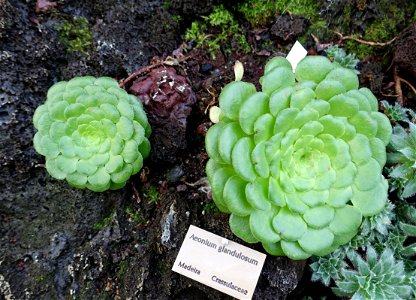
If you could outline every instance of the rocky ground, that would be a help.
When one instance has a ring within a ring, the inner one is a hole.
[[[264,30],[256,30],[244,25],[252,51],[246,54],[218,52],[215,58],[205,50],[183,42],[184,31],[193,19],[210,12],[216,1],[175,0],[167,7],[161,0],[139,1],[128,0],[52,1],[0,0],[0,299],[231,299],[216,291],[173,272],[171,268],[188,227],[192,224],[236,241],[228,227],[228,217],[217,210],[212,201],[204,170],[207,157],[204,148],[204,135],[210,123],[206,113],[208,107],[214,105],[222,86],[234,79],[232,68],[237,58],[245,64],[245,81],[257,82],[265,62],[272,56],[288,50],[298,36],[306,34],[310,24],[308,20],[288,14],[278,17]],[[153,151],[141,172],[132,178],[124,189],[99,193],[72,188],[65,182],[52,179],[45,170],[43,157],[35,152],[31,142],[35,131],[32,122],[33,111],[45,100],[46,91],[53,83],[80,75],[109,76],[118,79],[123,87],[143,100],[153,129],[151,140]],[[361,62],[361,83],[372,88],[378,95],[394,93],[394,77],[411,78],[415,75],[415,25],[407,27],[403,24],[397,39],[380,53],[389,53],[391,57],[376,55]],[[254,299],[282,299],[304,295],[308,280],[295,290],[302,277],[305,261],[294,262],[286,258],[268,256],[255,293]],[[160,82],[160,70],[168,70],[170,80],[185,87],[185,91],[179,95],[172,88],[162,97],[154,99],[152,85],[143,86],[145,81]],[[63,38],[67,32],[64,26],[76,22],[76,16],[88,20],[91,36],[86,32],[69,32],[67,36],[80,35],[85,38],[71,46]],[[352,10],[352,18],[363,21],[377,17],[380,12],[369,0],[368,8]],[[340,8],[327,5],[322,12],[333,26],[337,26]],[[305,43],[311,54],[321,51],[321,43],[341,41],[335,37],[328,41],[316,41],[309,36]],[[411,107],[411,90],[403,85],[402,101]],[[273,47],[264,46],[266,40],[273,40]],[[262,251],[260,246],[254,245],[255,249]],[[385,67],[387,58],[391,65]]]

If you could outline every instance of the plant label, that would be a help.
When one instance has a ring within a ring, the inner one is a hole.
[[[239,299],[251,299],[264,263],[266,255],[254,250],[192,225],[191,225],[186,235],[174,264],[172,270],[178,273]]]
[[[293,72],[295,72],[297,65],[307,54],[307,50],[302,46],[302,44],[298,42],[300,41],[296,41],[292,48],[289,52],[286,58],[291,64],[292,66]]]

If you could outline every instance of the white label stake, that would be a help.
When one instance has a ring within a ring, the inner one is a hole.
[[[237,243],[228,240],[195,226],[191,225],[186,235],[174,264],[171,270],[239,299],[251,299],[253,294],[266,257],[266,255]]]
[[[291,64],[292,66],[293,72],[295,72],[297,65],[307,54],[307,51],[297,40],[288,54],[286,58]]]

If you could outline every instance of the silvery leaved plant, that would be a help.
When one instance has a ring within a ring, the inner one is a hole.
[[[148,139],[151,129],[141,103],[135,96],[130,95],[118,86],[117,80],[107,77],[96,78],[90,75],[56,83],[48,90],[46,102],[36,109],[33,119],[34,126],[38,130],[34,137],[34,146],[37,152],[45,156],[47,172],[56,179],[64,179],[72,185],[78,188],[87,188],[93,191],[99,192],[109,189],[118,189],[125,185],[130,176],[138,172],[142,167],[143,159],[147,157],[150,151],[150,144]]]
[[[240,81],[233,82],[225,86],[219,97],[220,120],[207,131],[206,148],[210,158],[206,167],[214,201],[221,211],[230,214],[229,225],[234,234],[249,243],[261,242],[267,252],[273,255],[284,255],[294,259],[305,259],[313,255],[321,256],[329,254],[341,245],[349,242],[356,234],[364,217],[372,216],[382,211],[386,204],[388,184],[381,172],[386,160],[386,146],[390,140],[392,129],[388,118],[378,111],[378,101],[368,88],[359,88],[358,77],[354,71],[331,62],[328,58],[320,56],[308,56],[299,63],[294,74],[290,63],[285,58],[275,57],[266,64],[264,75],[260,80],[262,90],[258,92],[253,84]]]
[[[349,253],[348,257],[352,264],[353,269],[342,269],[340,279],[336,280],[337,287],[332,289],[337,296],[349,297],[353,300],[391,299],[408,299],[412,293],[412,288],[410,280],[412,278],[406,275],[404,265],[402,261],[396,261],[391,250],[386,248],[379,256],[372,246],[367,246],[366,255],[362,257],[361,255],[354,251]]]
[[[391,190],[397,189],[399,198],[408,198],[416,194],[416,126],[414,123],[408,122],[408,130],[398,124],[394,127],[391,141],[388,147],[388,165],[391,167],[388,169],[389,177],[393,184]]]
[[[356,69],[359,62],[359,59],[356,58],[355,54],[350,54],[352,53],[347,54],[343,49],[338,47],[336,44],[335,46],[331,46],[329,47],[325,50],[329,58],[335,63],[340,65],[340,66],[354,70],[355,73],[359,74],[359,73]]]

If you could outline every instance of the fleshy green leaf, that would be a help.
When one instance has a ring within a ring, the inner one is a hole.
[[[376,160],[372,159],[371,159],[366,163],[357,167],[357,173],[355,179],[355,185],[358,189],[363,191],[373,189],[382,179],[381,170],[380,166]]]
[[[127,181],[132,174],[133,169],[132,169],[131,165],[127,164],[126,164],[122,170],[118,172],[115,172],[111,174],[111,181],[115,182],[116,183],[120,183],[120,184]]]
[[[218,123],[209,128],[206,135],[205,140],[205,146],[207,153],[209,157],[220,162],[222,161],[222,157],[219,152],[218,144],[219,142],[219,138],[218,138],[223,129],[225,125],[226,124],[220,123]]]
[[[276,180],[274,178],[270,177],[269,180],[269,187],[268,191],[269,199],[271,202],[277,206],[283,207],[286,204],[284,192],[282,190],[280,186]]]
[[[354,179],[357,183],[361,180],[356,178],[356,176],[360,176],[364,175],[366,170],[368,170],[367,168],[363,167],[359,167],[359,169],[361,173],[357,175],[357,168],[354,163],[350,162],[345,166],[345,167],[336,171],[336,180],[333,185],[332,187],[337,189],[346,187],[351,186],[351,185],[354,181]],[[378,182],[379,178],[376,177],[373,181],[374,181]],[[378,168],[373,171],[376,172],[381,172]],[[365,183],[360,182],[359,185],[364,185]]]
[[[263,141],[267,141],[273,134],[273,129],[275,121],[274,117],[270,114],[265,114],[258,118],[254,124],[254,142],[257,144]]]
[[[280,234],[284,240],[291,241],[295,241],[301,238],[305,234],[307,230],[307,226],[306,224],[300,215],[292,213],[291,211],[286,208],[282,208],[278,213],[273,219],[272,223],[274,228],[276,232]]]
[[[136,160],[131,163],[132,170],[131,173],[133,175],[135,174],[142,168],[143,164],[143,156],[139,153],[137,158],[136,159]]]
[[[249,97],[256,92],[255,85],[251,84],[240,81],[234,81],[226,86],[222,91],[219,97],[219,104],[222,111],[224,115],[228,118],[232,120],[238,120],[240,107],[243,101]]]
[[[97,170],[97,166],[91,163],[90,161],[81,159],[77,162],[76,169],[77,172],[87,175],[93,175]]]
[[[304,260],[310,257],[312,255],[307,252],[305,252],[299,244],[298,242],[289,242],[284,240],[280,241],[280,242],[282,250],[287,257],[294,260]]]
[[[263,178],[268,178],[270,173],[269,164],[267,160],[265,149],[265,142],[261,142],[255,146],[252,152],[251,158],[254,165],[254,167],[258,175]]]
[[[67,175],[66,178],[69,183],[74,186],[78,188],[84,188],[86,183],[87,183],[87,176],[83,174],[76,172]]]
[[[293,87],[285,87],[275,92],[270,96],[269,105],[269,109],[272,115],[275,116],[281,111],[287,108],[289,108],[290,97],[294,89]]]
[[[125,140],[129,140],[132,136],[134,132],[133,122],[126,117],[122,115],[116,125],[117,129],[117,131],[120,137]]]
[[[251,232],[250,227],[250,217],[246,216],[247,217],[242,217],[232,214],[231,213],[229,220],[230,228],[233,233],[237,236],[243,240],[248,243],[257,243],[258,241],[253,235]]]
[[[223,193],[223,197],[224,203],[226,203],[228,208],[230,212],[238,216],[247,216],[251,214],[253,210],[251,206],[247,201],[245,194],[245,188],[247,183],[238,176],[234,175],[235,176],[230,177],[226,183],[224,187]]]
[[[331,105],[330,106],[329,114],[340,117],[350,117],[355,115],[358,111],[359,107],[358,103],[354,98],[342,94],[333,97],[327,102]]]
[[[340,235],[345,234],[349,232],[355,232],[361,224],[362,216],[360,210],[353,206],[349,205],[345,205],[345,206],[335,209],[334,217],[329,226],[329,229],[335,234]]]
[[[254,167],[251,161],[251,154],[255,145],[249,137],[246,137],[239,140],[235,145],[232,151],[232,164],[237,174],[245,180],[250,181],[254,181],[256,177],[256,174],[254,170]]]
[[[378,130],[378,123],[369,113],[364,111],[360,111],[348,120],[350,124],[351,124],[356,128],[356,132],[364,135],[368,137],[369,138],[371,138],[375,136]]]
[[[88,181],[91,185],[96,187],[98,189],[103,188],[110,184],[110,175],[106,172],[104,167],[100,167],[94,174],[88,177]]]
[[[228,168],[222,168],[215,171],[212,176],[212,179],[210,180],[212,192],[212,196],[215,203],[221,212],[229,213],[229,208],[228,210],[227,205],[223,198],[223,193],[225,185],[230,177],[231,177],[236,174],[230,169]]]
[[[251,206],[259,210],[265,210],[269,211],[271,209],[271,205],[269,201],[268,200],[268,180],[259,178],[252,182],[251,182],[246,185],[245,192],[247,201],[249,202]]]
[[[345,134],[345,129],[344,122],[343,122],[338,118],[334,117],[330,115],[327,115],[319,119],[319,121],[323,126],[324,129],[322,133],[329,134],[335,137],[340,137]]]
[[[357,134],[352,140],[348,142],[348,143],[350,147],[350,152],[352,159],[352,161],[359,165],[364,163],[368,161],[371,157],[372,153],[370,144],[368,138],[361,134]]]
[[[333,220],[334,216],[334,209],[330,207],[326,206],[316,206],[318,207],[309,208],[311,209],[307,210],[303,217],[306,223],[310,226],[316,228],[321,228],[327,225]]]
[[[57,158],[49,158],[48,160],[47,158],[45,165],[48,172],[51,176],[55,178],[60,180],[65,179],[66,175],[66,173],[60,170],[59,166],[58,168]]]
[[[346,88],[344,84],[337,80],[330,80],[326,79],[326,80],[321,81],[318,85],[315,90],[316,95],[318,99],[328,100],[334,96],[341,94],[345,92],[346,92]]]
[[[218,151],[222,159],[226,162],[230,164],[231,162],[231,154],[234,147],[238,140],[242,138],[244,134],[241,128],[237,122],[230,122],[224,126],[220,131],[218,139]]]
[[[254,210],[250,216],[250,229],[254,237],[263,242],[268,243],[275,243],[279,241],[280,237],[278,233],[277,234],[272,225],[272,221],[275,215],[273,211],[258,210]]]
[[[140,154],[139,155],[138,144],[133,140],[129,140],[127,141],[126,141],[123,149],[121,155],[126,163],[131,163],[137,159]]]
[[[118,88],[118,84],[117,81],[110,77],[104,77],[106,76],[102,77],[101,77],[94,80],[94,84],[97,85],[101,86],[106,89],[113,87]]]
[[[239,113],[239,123],[241,127],[246,134],[253,134],[254,130],[254,125],[257,119],[261,116],[268,112],[269,101],[268,96],[264,93],[258,92],[253,94],[244,101],[241,105]]]
[[[150,153],[151,149],[151,146],[149,140],[146,138],[144,138],[142,143],[139,146],[139,150],[141,154],[144,159],[147,158]]]
[[[310,191],[299,192],[298,195],[300,200],[306,204],[310,206],[316,206],[322,204],[326,202],[328,198],[328,194],[329,194],[327,190],[319,190],[321,191],[315,190],[308,190]]]
[[[264,73],[266,74],[272,71],[273,69],[281,67],[290,68],[292,68],[291,64],[287,59],[283,57],[278,56],[269,60],[265,66]]]
[[[100,105],[100,109],[105,113],[105,117],[115,123],[119,121],[120,115],[119,111],[114,107],[116,106],[106,103]]]
[[[312,89],[308,88],[304,88],[304,89],[297,90],[292,93],[290,99],[290,107],[295,108],[302,109],[309,103],[316,99],[316,95],[314,91]]]
[[[78,158],[70,158],[60,155],[57,158],[56,162],[59,169],[63,172],[67,174],[68,174],[72,173],[76,171],[77,161],[78,163]]]
[[[377,127],[378,129],[375,135],[378,138],[383,141],[383,142],[385,146],[390,142],[392,135],[392,128],[389,120],[386,115],[378,112],[373,112],[372,111],[371,116],[377,123]]]
[[[295,108],[288,108],[281,111],[276,118],[274,129],[274,134],[280,133],[280,132],[284,133],[289,129],[291,128],[294,121],[299,112],[299,109]]]
[[[272,255],[277,256],[284,256],[285,254],[282,249],[280,242],[276,242],[278,243],[262,243],[263,246],[266,251],[267,252]]]
[[[347,90],[353,90],[358,89],[359,85],[359,82],[357,74],[351,69],[348,68],[338,67],[329,72],[325,79],[326,80],[334,80],[339,81],[344,85]]]
[[[110,157],[108,161],[105,165],[105,169],[109,174],[120,171],[122,168],[124,164],[123,157],[120,155],[110,155]]]
[[[372,111],[378,111],[378,103],[377,99],[371,91],[367,88],[361,88],[360,87],[359,92],[366,97],[368,102],[370,106]]]
[[[299,239],[299,243],[302,248],[307,252],[313,254],[318,254],[323,251],[324,251],[331,246],[334,239],[334,235],[328,228],[324,228],[318,229],[308,228],[306,233]]]
[[[275,91],[281,88],[289,86],[293,86],[295,83],[295,78],[293,72],[291,68],[283,67],[279,67],[273,69],[269,72],[265,74],[261,77],[259,81],[262,87],[262,91],[268,95],[270,95]]]
[[[383,179],[373,188],[367,191],[363,191],[353,188],[353,196],[351,200],[355,207],[359,209],[364,216],[369,216],[374,215],[380,212],[384,207],[386,203],[387,199],[387,187],[388,189],[387,180]]]
[[[296,78],[299,82],[306,81],[312,81],[318,83],[322,81],[326,76],[334,67],[328,58],[321,56],[307,56],[301,60],[298,64],[296,68],[295,74]]]
[[[351,198],[353,194],[351,186],[345,186],[347,187],[339,188],[332,188],[329,190],[329,194],[327,202],[327,204],[333,207],[343,207]]]
[[[128,101],[119,101],[117,105],[117,109],[120,113],[120,115],[121,115],[129,119],[129,120],[133,120],[134,116],[134,112],[133,108]]]
[[[86,107],[82,104],[78,103],[72,103],[65,108],[64,113],[65,118],[69,119],[69,118],[73,117],[77,117],[84,113],[86,111]]]

